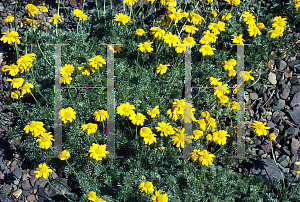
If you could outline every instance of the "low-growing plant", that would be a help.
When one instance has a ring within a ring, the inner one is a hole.
[[[115,12],[112,8],[108,11],[100,11],[97,3],[97,11],[90,15],[85,14],[85,9],[69,11],[58,4],[58,13],[50,17],[48,23],[43,14],[48,11],[46,7],[27,4],[25,9],[30,17],[19,21],[20,25],[27,26],[23,38],[18,37],[18,32],[12,30],[12,23],[17,17],[8,16],[4,23],[10,23],[10,30],[3,34],[1,42],[14,44],[18,60],[14,64],[2,66],[1,70],[10,77],[11,87],[15,89],[11,94],[12,101],[11,105],[19,116],[15,124],[6,134],[12,140],[22,135],[21,148],[26,152],[26,156],[37,166],[36,177],[46,178],[51,186],[48,175],[54,171],[75,178],[75,190],[81,190],[64,197],[71,201],[204,201],[279,201],[300,200],[292,197],[298,187],[291,189],[278,181],[269,181],[250,175],[246,169],[243,174],[235,172],[227,166],[233,168],[239,163],[237,158],[232,158],[236,153],[238,129],[234,121],[241,107],[235,96],[239,87],[235,78],[237,74],[244,79],[245,89],[259,82],[270,84],[259,73],[266,63],[283,58],[285,54],[290,54],[299,18],[299,2],[295,0],[278,2],[272,1],[256,2],[235,0],[215,1],[210,0],[177,2],[173,0],[149,1],[124,0],[124,13]],[[60,51],[61,56],[60,79],[62,87],[62,107],[59,112],[59,118],[62,125],[62,151],[52,145],[55,140],[55,116],[53,109],[55,93],[55,54]],[[108,58],[104,56],[110,51],[114,53],[115,107],[114,117],[109,117],[107,110],[107,68]],[[192,60],[192,104],[185,101],[185,52],[190,50]],[[107,148],[107,140],[106,123],[110,118],[115,120],[115,154],[124,158],[111,158]],[[265,123],[253,120],[253,133],[273,141],[276,136],[272,133],[267,133]],[[244,57],[245,69],[241,71],[236,47],[244,44]],[[188,158],[174,158],[185,154],[185,144],[192,144],[193,149]],[[192,134],[185,134],[185,123],[192,123]],[[37,9],[42,13],[42,19],[37,20]],[[70,23],[66,26],[62,26],[61,21],[67,19]],[[46,158],[54,155],[59,150],[58,158]],[[253,155],[250,150],[246,149],[248,155]],[[274,10],[282,12],[278,14]]]

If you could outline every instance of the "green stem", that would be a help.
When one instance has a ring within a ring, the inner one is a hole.
[[[98,66],[98,71],[100,84],[100,87],[102,87],[101,77],[99,68]]]
[[[105,128],[104,121],[102,121],[103,127],[103,132],[105,132]]]
[[[296,187],[290,195],[288,199],[287,200],[288,202],[289,200],[293,195],[294,193],[297,189],[300,183],[300,181],[299,181]],[[281,199],[281,198],[280,197],[280,199]],[[280,201],[280,200],[279,199],[279,201]]]
[[[95,141],[96,144],[97,142],[97,141],[95,137],[95,134],[93,132],[93,137]]]
[[[31,91],[30,93],[33,97],[36,102],[36,104],[37,102],[39,106],[43,112],[46,118],[47,116],[45,112],[41,106],[40,104],[32,93]]]
[[[99,15],[98,4],[98,0],[96,0],[96,7],[97,11],[98,19],[100,18]]]
[[[68,165],[73,171],[78,179],[78,181],[80,181],[78,175],[72,166],[71,167],[69,163],[66,158],[66,161]]]
[[[139,50],[138,52],[136,64],[136,73],[137,75],[138,62]]]
[[[48,178],[47,179],[47,180],[50,186],[55,190],[66,198],[69,200],[67,201],[74,202],[68,198],[62,193],[60,191],[53,187]]]
[[[70,84],[67,84],[69,96],[72,103],[74,110],[75,108],[75,106],[73,100],[71,96],[70,92],[69,88],[70,90],[69,85]]]

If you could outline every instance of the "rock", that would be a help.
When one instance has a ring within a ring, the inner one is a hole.
[[[289,157],[291,153],[290,152],[287,147],[288,146],[284,146],[283,149],[284,153],[285,152]]]
[[[259,146],[265,153],[269,153],[271,150],[271,144],[264,144]]]
[[[290,91],[290,89],[288,85],[284,84],[282,84],[282,93],[280,95],[281,98],[285,100],[286,99],[288,98]]]
[[[289,168],[286,168],[281,165],[282,164],[277,164],[280,169],[281,169],[283,173],[288,173],[289,172]]]
[[[32,195],[27,196],[26,200],[27,199],[29,201],[35,201],[35,199],[36,199],[34,195],[30,194]]]
[[[0,194],[0,201],[5,202],[14,202],[12,199],[5,194]]]
[[[269,121],[266,126],[272,128],[274,128],[275,124],[271,121]]]
[[[297,60],[293,61],[288,61],[288,65],[292,67],[293,67],[298,64],[300,64],[300,60]]]
[[[53,179],[51,183],[54,188],[58,190],[65,195],[71,194],[70,193],[70,189],[67,184],[67,179],[63,178],[58,178],[54,180]],[[55,190],[48,184],[45,188],[45,193],[51,198],[55,197],[56,196],[61,196],[60,193],[59,193]],[[62,197],[64,198],[63,195]]]
[[[288,177],[287,180],[288,183],[293,186],[297,185],[297,184],[299,180],[297,178],[293,177]]]
[[[292,141],[291,145],[292,149],[298,150],[300,146],[300,143],[297,139],[293,138],[292,137]]]
[[[300,77],[298,76],[293,76],[290,80],[291,83],[294,84],[300,84]]]
[[[254,174],[254,175],[258,175],[268,179],[275,179],[279,181],[283,180],[282,179],[280,172],[277,167],[274,161],[275,160],[269,159],[263,159],[259,160],[256,160],[252,163],[254,163],[254,165],[250,170],[250,172]]]
[[[23,173],[22,177],[22,181],[23,181],[27,180],[28,176],[28,174],[27,173]]]
[[[291,152],[292,156],[297,156],[297,149],[295,149],[291,148]]]
[[[279,111],[283,109],[285,105],[285,100],[280,99],[274,103],[273,106],[274,111]]]
[[[298,156],[292,156],[292,160],[291,158],[292,163],[294,163],[298,161]]]
[[[300,126],[300,107],[298,104],[297,106],[292,109],[294,110],[287,110],[287,111],[291,117],[295,124],[298,124],[296,125]]]
[[[292,102],[291,100],[290,106],[293,107],[297,105],[300,105],[300,92],[296,93],[293,97]]]
[[[290,94],[292,94],[292,95],[298,92],[300,92],[300,85],[292,85],[291,88]]]
[[[52,179],[57,179],[58,177],[58,176],[54,170],[52,173],[49,174],[52,176]]]
[[[22,190],[21,189],[17,189],[16,191],[12,193],[13,196],[18,199],[21,194],[22,194]]]
[[[38,188],[43,187],[44,188],[46,186],[47,182],[45,179],[41,178],[37,181],[36,182],[34,186],[38,186]]]
[[[253,92],[254,93],[250,93],[250,96],[251,100],[256,100],[258,97],[257,93]]]
[[[276,75],[272,72],[270,72],[268,76],[268,79],[271,84],[276,85],[277,84]]]
[[[278,160],[277,159],[278,163],[280,163],[283,167],[287,167],[288,165],[288,160],[286,155],[281,156]]]
[[[264,151],[260,149],[258,152],[258,155],[263,155],[265,152]]]
[[[17,178],[20,179],[22,176],[22,170],[19,168],[18,168],[14,169],[15,170],[11,173]]]
[[[26,180],[21,183],[23,190],[28,190],[26,191],[30,190],[30,185],[29,180]]]
[[[33,187],[35,183],[35,182],[39,179],[34,176],[33,175],[30,179],[30,182]]]
[[[8,185],[10,184],[6,184],[1,188],[0,193],[7,195],[9,195],[11,192],[12,188],[12,184]]]
[[[5,175],[1,172],[0,173],[0,180],[4,180]]]
[[[280,70],[284,70],[286,68],[287,64],[286,62],[281,60],[279,64],[279,68]]]

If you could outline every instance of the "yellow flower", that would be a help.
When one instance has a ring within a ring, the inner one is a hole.
[[[220,84],[216,87],[214,87],[214,95],[216,95],[218,97],[224,94],[230,93],[229,92],[229,91],[227,87],[225,87],[229,84],[224,84],[223,86],[221,81]]]
[[[1,69],[1,71],[5,73],[6,76],[6,72],[7,73],[12,76],[16,76],[16,74],[18,74],[20,70],[18,66],[19,65],[13,64],[9,66],[8,65],[4,65]]]
[[[153,133],[150,133],[150,134],[144,137],[145,144],[149,144],[149,145],[153,143],[153,142],[157,142],[155,136],[157,135]]]
[[[240,110],[240,106],[238,102],[234,101],[232,101],[228,106],[229,108],[229,105],[231,109],[236,109],[238,112]]]
[[[153,49],[151,45],[153,45],[151,44],[155,42],[143,42],[145,43],[140,43],[138,46],[138,51],[144,52],[145,53],[154,51],[153,50]]]
[[[166,147],[160,146],[162,147],[156,148],[155,147],[156,152],[159,148],[161,150],[165,150]],[[160,151],[159,150],[159,152],[160,152]]]
[[[196,140],[200,139],[203,135],[203,131],[199,130],[195,130],[191,133],[193,134],[193,139]]]
[[[296,172],[296,174],[300,174],[300,168],[298,168]]]
[[[224,13],[223,17],[222,15],[222,20],[228,20],[232,18],[232,14],[230,13]]]
[[[275,30],[271,30],[267,32],[270,33],[270,37],[273,38],[277,38],[277,40],[279,36],[282,37],[283,35],[282,29],[279,27],[275,27]]]
[[[151,198],[152,202],[168,202],[168,199],[167,194],[160,194],[160,190],[161,192],[160,188],[158,191],[155,191],[155,195],[151,196]]]
[[[210,117],[210,113],[207,111],[203,111],[205,112],[201,112],[201,116],[205,118],[208,117]]]
[[[82,73],[82,75],[90,75],[90,71],[92,71],[94,74],[95,71],[92,67],[91,65],[85,64],[87,65],[79,66],[78,67],[79,70],[83,70]]]
[[[170,64],[166,64],[166,65],[161,64],[157,67],[156,71],[158,75],[159,72],[161,75],[165,73],[166,73],[166,72],[168,68],[169,65],[170,67]]]
[[[246,40],[242,39],[243,34],[242,34],[238,36],[230,35],[234,37],[234,38],[230,40],[234,41],[232,42],[238,44],[242,44],[243,46],[243,41],[244,41]]]
[[[130,17],[121,13],[117,14],[116,14],[114,21],[118,21],[118,25],[119,27],[121,22],[122,22],[124,26],[127,22],[131,21],[130,20]]]
[[[156,107],[152,109],[147,111],[147,114],[151,116],[151,118],[153,118],[157,116],[159,116],[160,113],[158,108],[160,107],[158,106],[154,106]]]
[[[195,32],[199,30],[199,29],[191,25],[186,25],[183,27],[183,31],[193,34],[197,33]]]
[[[198,14],[194,13],[195,12],[190,12],[189,14],[188,21],[193,23],[195,25],[201,24],[200,25],[202,24],[202,20],[204,20],[204,18]]]
[[[270,133],[268,136],[268,140],[273,141],[277,140],[276,139],[276,135],[274,133]]]
[[[219,97],[218,95],[218,99],[220,103],[220,104],[224,104],[229,102],[229,98],[228,97],[224,95],[220,95]]]
[[[64,67],[61,68],[61,73],[62,75],[66,75],[71,76],[71,74],[72,74],[74,70],[74,66],[71,64],[65,64]]]
[[[129,104],[131,103],[125,103],[121,104],[121,105],[117,107],[117,113],[121,115],[130,116],[132,114],[134,114],[133,108],[134,109],[136,108],[132,105]]]
[[[136,30],[135,35],[142,36],[146,33],[145,32],[144,30],[139,28],[139,29]]]
[[[211,117],[207,117],[206,116],[205,121],[209,129],[209,127],[213,128],[216,128],[217,126],[215,121],[216,120]]]
[[[9,15],[5,18],[4,22],[6,23],[13,22],[14,21],[14,17],[13,16],[9,16]]]
[[[210,23],[208,27],[209,30],[213,30],[211,31],[216,35],[220,34],[220,31],[225,31],[225,23],[221,21],[218,21],[218,23]]]
[[[215,18],[217,15],[218,15],[216,10],[212,10],[211,13]]]
[[[155,36],[153,37],[156,38],[158,40],[162,38],[163,36],[164,38],[165,32],[165,31],[158,27],[151,27],[150,30],[151,31],[150,34]]]
[[[167,0],[166,6],[167,5],[169,7],[176,7],[177,4],[175,0]]]
[[[231,136],[227,134],[227,131],[221,130],[218,131],[213,133],[213,140],[216,144],[223,145],[226,143],[227,137],[229,137]]]
[[[36,176],[34,177],[38,178],[43,176],[44,179],[48,179],[46,178],[50,175],[48,174],[54,171],[52,169],[48,169],[50,168],[44,163],[45,164],[41,164],[43,163],[39,164],[39,168],[36,169],[38,170],[33,172],[36,173]]]
[[[210,41],[211,43],[215,43],[217,38],[218,38],[216,35],[216,34],[210,32],[210,30],[205,31],[203,32],[204,36],[207,35],[211,40]]]
[[[31,17],[35,17],[33,16],[37,13],[37,9],[38,10],[36,6],[32,4],[28,4],[25,6],[25,10],[29,13],[27,14]]]
[[[108,113],[106,112],[108,111],[103,110],[99,110],[95,112],[94,113],[93,115],[95,116],[95,120],[98,121],[102,122],[104,119],[108,119],[109,117]]]
[[[22,86],[24,81],[24,79],[22,78],[15,78],[13,79],[7,79],[7,81],[12,81],[11,86],[14,88],[18,88]]]
[[[23,95],[30,92],[31,91],[30,88],[34,88],[34,86],[30,83],[26,82],[22,87],[20,87],[21,92],[22,90],[22,95]]]
[[[210,154],[207,150],[200,151],[200,149],[196,150],[195,148],[192,153],[191,152],[192,156],[192,157],[189,158],[194,158],[194,161],[198,161],[197,160],[201,163],[203,164],[201,165],[207,165],[205,166],[211,165],[213,160],[211,159],[216,156],[214,154]]]
[[[38,8],[40,12],[44,13],[48,12],[48,9],[44,6],[39,6],[39,8]]]
[[[201,119],[202,120],[196,120],[196,124],[197,122],[198,127],[201,131],[205,131],[207,125],[206,124],[205,120]]]
[[[82,12],[81,10],[77,9],[75,9],[73,13],[75,14],[73,15],[77,15],[75,16],[79,18],[79,20],[84,20],[84,22],[87,18],[87,15]]]
[[[136,113],[132,113],[129,118],[132,122],[134,125],[139,125],[143,126],[144,124],[144,120],[147,119],[146,116],[142,115],[144,114],[139,113],[135,114]]]
[[[148,127],[144,127],[140,129],[140,137],[146,137],[151,134],[152,134],[152,132],[150,128]]]
[[[201,52],[203,56],[209,55],[213,55],[213,53],[214,55],[213,50],[217,50],[215,48],[211,48],[211,46],[209,45],[202,45],[200,49],[199,48],[199,52]]]
[[[97,124],[89,123],[87,124],[85,124],[81,126],[82,131],[85,131],[87,128],[86,134],[89,135],[92,133],[95,133],[97,129],[98,125]]]
[[[54,14],[53,17],[47,17],[50,18],[49,22],[52,22],[53,20],[54,24],[57,24],[57,20],[59,20],[61,22],[63,21],[61,19],[63,18],[58,14]]]
[[[104,58],[103,58],[99,55],[96,56],[88,60],[89,62],[90,60],[90,65],[96,69],[98,69],[98,66],[102,67],[104,63],[105,65],[106,63]]]
[[[23,130],[26,132],[24,133],[29,133],[30,130],[31,134],[32,132],[35,137],[40,135],[44,133],[46,131],[44,127],[43,127],[44,125],[45,124],[39,121],[30,121],[32,122],[28,122],[26,126],[25,126]]]
[[[193,39],[195,38],[188,36],[190,37],[185,38],[182,43],[190,46],[191,48],[195,46],[193,45],[196,44],[195,40]]]
[[[156,127],[156,128],[158,132],[161,131],[160,136],[166,135],[165,136],[167,137],[168,135],[172,135],[176,132],[172,129],[174,128],[169,124],[171,123],[166,123],[162,121],[163,122],[160,122],[158,123],[159,127]]]
[[[8,29],[7,33],[3,32],[0,34],[4,34],[3,35],[0,40],[1,42],[2,40],[4,44],[5,43],[11,44],[15,42],[18,42],[16,43],[20,44],[20,40],[18,40],[22,37],[19,37],[18,32],[16,31],[11,30],[11,31]]]
[[[133,6],[138,0],[124,0],[123,3],[129,6]]]
[[[209,141],[213,140],[212,139],[212,135],[211,134],[207,134],[206,136],[206,140]]]
[[[149,193],[153,193],[154,189],[153,188],[153,183],[151,182],[141,182],[139,186],[140,191],[143,192],[143,190],[146,194]]]
[[[224,0],[228,3],[236,6],[240,4],[240,0]]]
[[[265,28],[265,26],[261,21],[259,24],[258,22],[256,26],[261,30]]]
[[[181,129],[178,134],[177,132],[172,138],[173,144],[174,146],[176,143],[176,147],[179,147],[184,148],[185,142],[185,141],[189,143],[192,143],[192,136],[187,136],[187,134],[184,134],[185,128]]]
[[[164,36],[164,41],[169,44],[169,47],[173,46],[179,43],[180,41],[180,40],[177,35],[174,35],[170,32]]]
[[[243,16],[242,14],[243,18],[243,21],[247,23],[246,24],[250,25],[251,24],[255,24],[256,21],[254,16],[248,12],[244,12]]]
[[[121,52],[121,48],[120,47],[122,46],[118,45],[114,45],[114,48],[112,48],[112,45],[109,45],[109,50],[113,50],[113,53],[120,53]]]
[[[70,121],[71,122],[77,118],[75,116],[76,112],[70,107],[69,107],[65,109],[63,108],[61,109],[59,113],[59,118],[62,119],[63,122],[66,123],[68,122],[66,121]]]
[[[254,77],[253,77],[249,74],[253,72],[251,71],[241,71],[239,75],[239,76],[244,78],[245,81],[247,81],[251,79],[252,80],[254,80]]]
[[[58,158],[61,160],[66,160],[70,157],[70,153],[66,150],[62,151],[58,156]]]
[[[53,139],[53,135],[50,134],[53,132],[48,132],[50,133],[43,133],[40,135],[40,139],[37,139],[36,142],[39,142],[39,147],[45,149],[49,149],[51,147],[52,143],[51,141],[56,141]]]
[[[11,97],[15,99],[18,99],[24,97],[20,90],[15,90],[17,91],[11,92]]]
[[[249,24],[248,29],[249,35],[252,36],[256,37],[257,34],[260,35],[260,31],[258,27],[254,24],[250,25]]]
[[[72,78],[70,76],[66,75],[62,75],[60,79],[60,83],[69,84],[71,83]]]
[[[88,196],[88,200],[95,201],[96,201],[98,197],[96,196],[96,192],[92,191],[89,191],[87,195]]]
[[[184,44],[179,43],[175,45],[174,44],[175,50],[177,53],[182,53],[186,51],[186,45]]]
[[[90,157],[91,157],[98,161],[104,159],[102,158],[106,158],[106,155],[110,153],[107,150],[106,152],[106,148],[107,145],[106,144],[102,145],[101,145],[94,143],[93,143],[88,152],[90,152]]]
[[[254,123],[252,123],[251,127],[254,128],[254,133],[258,134],[258,136],[267,135],[266,129],[270,129],[270,127],[267,127],[265,126],[267,123],[262,124],[264,123],[257,121],[254,120]]]
[[[164,18],[166,19],[163,19],[157,18],[159,22],[161,25],[166,27],[170,25],[169,24],[171,20],[169,16],[168,15]]]
[[[295,6],[296,10],[300,11],[300,2],[299,2],[295,4]],[[297,174],[298,174],[298,173],[297,172]]]
[[[37,58],[33,57],[37,55],[33,53],[31,54],[26,54],[22,56],[17,60],[17,64],[21,72],[22,73],[23,73],[25,69],[29,71],[30,69],[28,68],[33,66],[32,63],[32,62]]]
[[[177,11],[171,14],[169,14],[169,16],[171,20],[175,20],[175,21],[177,24],[179,20],[182,19],[183,16],[181,12],[181,9],[178,9]]]

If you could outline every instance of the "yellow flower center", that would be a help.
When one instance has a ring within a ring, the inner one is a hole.
[[[93,129],[94,127],[94,126],[90,124],[91,125],[88,125],[89,130],[90,129]]]
[[[47,142],[48,141],[48,137],[46,136],[45,135],[42,139],[43,142]]]
[[[149,133],[150,131],[150,129],[148,128],[143,128],[143,133]]]
[[[182,134],[180,134],[179,139],[180,141],[184,142],[184,135]]]
[[[123,111],[128,112],[128,108],[126,106],[125,108],[124,106]]]
[[[147,44],[144,44],[144,48],[146,49],[149,48],[149,44],[145,43]]]
[[[30,124],[31,129],[32,128],[36,127],[37,124],[33,122],[31,123]]]
[[[205,153],[203,156],[204,159],[209,159],[209,155]]]
[[[102,154],[102,149],[98,148],[96,150],[95,148],[95,152],[99,155],[100,154]]]
[[[175,39],[175,37],[174,36],[170,36],[169,40],[170,39],[172,41],[176,40]]]
[[[220,133],[218,135],[219,139],[222,139],[226,136],[224,134]]]
[[[137,120],[141,120],[142,119],[140,115],[136,115],[135,118]]]
[[[260,130],[264,130],[264,125],[259,124],[258,126],[257,124],[257,129]]]
[[[147,182],[145,184],[145,188],[147,188],[147,189],[151,187],[151,183]]]
[[[67,117],[70,117],[71,116],[70,112],[65,112],[65,114],[63,114]]]
[[[42,173],[46,172],[47,169],[43,167],[43,168],[40,169],[41,174]]]

